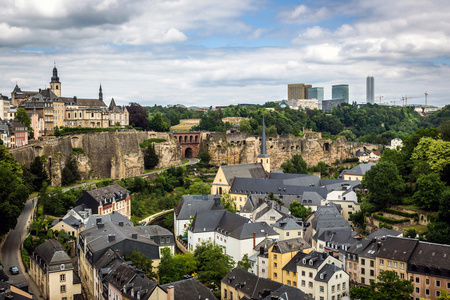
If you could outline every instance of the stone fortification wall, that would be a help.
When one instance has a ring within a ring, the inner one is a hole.
[[[314,132],[307,132],[301,137],[296,137],[292,135],[276,136],[266,136],[267,153],[271,156],[271,170],[279,170],[282,163],[291,158],[295,154],[301,154],[309,166],[315,165],[321,161],[330,164],[338,160],[354,157],[355,152],[365,146],[372,148],[372,145],[366,145],[358,143],[349,143],[343,136],[335,140],[322,139],[321,134]],[[260,153],[261,138],[258,136],[250,136],[245,133],[232,133],[228,134],[220,133],[211,133],[203,142],[202,147],[207,148],[211,156],[211,163],[216,165],[227,164],[229,165],[256,162],[256,158]]]
[[[84,153],[75,155],[82,178],[85,179],[104,177],[117,179],[127,177],[139,175],[143,173],[144,169],[143,151],[139,146],[145,139],[156,138],[166,139],[166,142],[155,144],[155,151],[160,159],[157,168],[167,167],[173,165],[177,165],[182,163],[181,152],[179,145],[170,134],[165,133],[134,131],[112,131],[95,133],[78,134],[51,139],[23,147],[9,150],[18,161],[27,166],[33,161],[36,156],[47,156],[47,162],[46,166],[51,177],[52,185],[56,185],[61,183],[61,172],[65,165],[66,160],[70,155],[73,148],[79,148],[83,149]]]

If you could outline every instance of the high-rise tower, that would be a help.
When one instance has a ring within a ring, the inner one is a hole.
[[[61,83],[60,83],[56,66],[56,64],[53,69],[53,76],[51,77],[50,88],[51,90],[56,96],[61,97]]]
[[[374,104],[374,77],[370,76],[369,75],[366,79],[366,102],[369,103]]]
[[[295,100],[300,99],[308,99],[308,89],[312,87],[312,85],[298,84],[288,84],[288,100],[295,99]]]
[[[345,99],[345,103],[349,103],[349,85],[345,84],[340,84],[342,85],[333,85],[332,88],[332,99]]]
[[[257,161],[259,163],[261,163],[264,169],[267,173],[270,173],[270,157],[267,153],[266,143],[265,126],[264,115],[263,118],[262,129],[261,148],[261,152],[259,156],[258,154]]]

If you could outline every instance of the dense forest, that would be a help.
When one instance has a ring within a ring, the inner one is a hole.
[[[252,105],[243,107],[231,105],[223,109],[214,110],[210,109],[205,113],[191,110],[181,107],[168,107],[157,106],[147,107],[148,112],[146,129],[156,128],[158,124],[162,122],[171,126],[178,125],[181,119],[196,118],[201,119],[199,126],[194,126],[191,130],[197,130],[223,132],[232,127],[229,123],[223,123],[221,118],[230,117],[240,117],[247,118],[240,122],[239,130],[251,134],[260,134],[262,130],[262,117],[264,114],[267,134],[276,135],[292,134],[298,136],[302,135],[303,128],[323,133],[323,137],[332,138],[339,136],[344,136],[349,140],[388,145],[392,138],[398,137],[402,139],[412,134],[420,127],[425,128],[444,126],[450,127],[450,104],[438,112],[428,117],[422,117],[411,107],[392,107],[368,104],[361,107],[348,104],[335,108],[329,113],[318,110],[295,110],[288,108],[281,108],[277,103],[269,102],[263,105]],[[147,125],[152,122],[157,125],[151,126]]]

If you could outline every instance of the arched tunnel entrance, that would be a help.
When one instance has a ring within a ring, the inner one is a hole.
[[[185,152],[185,156],[183,157],[188,158],[193,158],[193,152],[192,148],[186,148]]]

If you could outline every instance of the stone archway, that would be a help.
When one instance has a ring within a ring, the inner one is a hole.
[[[185,156],[183,157],[188,158],[193,158],[193,152],[192,148],[186,148],[185,152]]]

